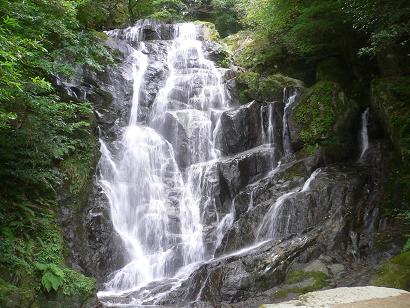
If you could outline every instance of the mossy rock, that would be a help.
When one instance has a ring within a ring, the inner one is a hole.
[[[0,307],[80,307],[85,301],[94,300],[96,291],[96,282],[94,278],[87,277],[67,267],[65,258],[67,254],[61,226],[61,222],[58,203],[68,194],[73,195],[67,205],[67,209],[76,211],[87,203],[87,193],[91,186],[93,171],[97,162],[98,144],[94,132],[96,125],[95,117],[90,109],[76,115],[90,124],[87,129],[82,131],[78,137],[82,140],[63,161],[55,168],[66,175],[65,184],[58,190],[65,190],[64,194],[60,192],[54,195],[22,202],[21,206],[25,209],[41,209],[40,214],[30,216],[30,229],[23,234],[13,232],[7,227],[2,229],[0,245]],[[81,219],[74,219],[73,223],[81,224]]]
[[[18,287],[12,284],[11,284],[0,278],[0,306],[5,308],[12,307],[28,307],[34,302],[35,298],[35,291],[33,288],[23,287]]]
[[[205,40],[214,41],[219,41],[220,39],[220,35],[217,29],[216,28],[215,24],[211,23],[212,22],[200,21],[195,21],[194,24],[199,25],[203,28],[204,34],[204,38]]]
[[[372,85],[372,92],[371,107],[378,120],[383,125],[384,129],[395,149],[396,157],[392,163],[391,170],[389,177],[388,187],[390,192],[386,199],[393,200],[397,203],[391,205],[397,207],[401,203],[403,208],[410,209],[410,77],[390,77],[388,78],[381,78],[373,80]]]
[[[348,159],[355,148],[355,135],[360,124],[359,113],[359,108],[356,102],[348,99],[338,84],[330,81],[320,81],[306,91],[299,103],[297,103],[291,112],[289,119],[289,127],[292,143],[295,150],[300,150],[303,148],[309,153],[313,153],[320,148],[329,161],[338,161]]]
[[[323,289],[327,284],[328,275],[320,271],[311,271],[297,270],[293,270],[288,273],[284,286],[277,291],[274,296],[277,298],[285,298],[289,296],[289,294],[295,294],[299,295],[318,290]]]
[[[279,173],[280,174],[280,178],[286,181],[294,179],[300,177],[304,177],[307,175],[307,171],[305,166],[302,160],[300,160],[284,170],[283,172]]]
[[[410,77],[394,77],[390,78],[381,78],[372,81],[372,106],[377,115],[382,122],[391,140],[397,149],[401,154],[403,158],[407,155],[410,156]]]
[[[263,76],[255,72],[249,71],[238,74],[236,81],[237,81],[237,87],[239,94],[240,103],[246,103],[252,100],[269,101],[283,101],[283,88],[296,88],[300,89],[304,88],[303,82],[295,79],[278,74]]]
[[[380,267],[378,271],[378,277],[372,282],[377,286],[381,286],[402,289],[410,291],[410,252],[406,252],[392,258]]]
[[[349,79],[349,75],[348,71],[343,63],[339,59],[332,57],[326,59],[319,62],[316,68],[316,81],[329,81],[336,82],[340,84],[345,84],[350,81]]]

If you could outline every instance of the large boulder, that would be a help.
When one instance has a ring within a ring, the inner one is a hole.
[[[284,90],[286,88],[290,90],[304,90],[304,85],[302,81],[278,74],[263,76],[258,73],[249,71],[239,73],[236,79],[240,102],[247,102],[251,100],[268,101],[277,101],[281,102],[285,99]]]
[[[336,83],[328,81],[321,81],[316,84],[307,90],[300,101],[296,104],[292,106],[288,120],[289,130],[292,146],[295,151],[305,148],[309,153],[317,148],[322,147],[328,162],[337,161],[345,161],[355,157],[352,153],[356,153],[357,145],[357,133],[360,126],[360,111],[359,107],[355,101],[349,99],[346,95]]]
[[[258,144],[260,122],[259,109],[260,109],[259,104],[255,101],[233,110],[226,111],[221,115],[219,127],[217,131],[215,143],[216,148],[226,155],[239,153],[252,148]]]
[[[220,120],[216,129],[215,146],[224,156],[240,153],[266,143],[272,143],[275,148],[280,152],[282,151],[282,104],[277,102],[267,103],[261,103],[254,101],[235,109],[231,109],[222,113]],[[273,126],[272,131],[269,131],[269,123]],[[267,134],[271,134],[270,138]]]

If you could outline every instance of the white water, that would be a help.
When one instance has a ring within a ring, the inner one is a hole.
[[[268,106],[261,106],[260,111],[261,124],[261,128],[262,144],[267,144],[274,145],[276,141],[274,138],[274,129],[276,129],[273,117],[273,104],[275,103],[269,103]],[[267,128],[265,128],[264,121],[264,113],[266,109],[267,107],[267,111],[268,119]]]
[[[147,124],[143,126],[138,120],[144,76],[152,60],[147,56],[148,50],[142,41],[143,34],[139,25],[122,30],[115,30],[107,33],[115,38],[120,35],[140,46],[132,53],[128,62],[132,62],[133,96],[129,122],[123,133],[118,154],[101,140],[100,183],[110,202],[112,222],[125,247],[128,264],[111,275],[103,291],[98,293],[100,297],[124,296],[135,292],[129,305],[137,305],[147,302],[154,302],[178,287],[187,276],[201,264],[212,259],[214,251],[221,243],[225,234],[233,225],[235,216],[235,206],[233,201],[229,213],[220,214],[215,199],[219,189],[218,151],[214,148],[215,135],[221,124],[219,117],[227,109],[230,101],[221,74],[212,61],[207,60],[202,49],[202,42],[197,39],[197,27],[192,24],[176,25],[176,38],[168,44],[166,66],[169,70],[164,86],[160,89],[152,106]],[[258,242],[254,245],[235,252],[231,255],[247,253],[276,236],[272,227],[279,216],[283,203],[295,193],[309,191],[310,183],[320,170],[316,170],[300,189],[285,194],[279,198],[266,214],[258,233]],[[280,129],[274,120],[274,104],[261,106],[261,143],[274,148],[280,140],[275,140],[275,130]],[[283,143],[285,154],[292,154],[287,121],[290,108],[296,100],[296,94],[286,98],[283,120]],[[162,280],[171,283],[173,287],[164,293],[150,293],[145,286]],[[253,201],[258,195],[257,183],[252,183],[249,208],[256,206]],[[204,243],[205,233],[212,234],[214,244]],[[184,148],[184,165],[180,164],[181,141]],[[176,138],[163,137],[165,131]],[[203,220],[213,218],[212,222],[205,224]],[[184,136],[183,140],[178,136],[181,132]],[[214,213],[211,218],[205,214]]]
[[[213,145],[213,132],[211,128],[216,124],[212,120],[217,121],[222,110],[228,106],[227,94],[222,82],[222,76],[213,63],[205,58],[202,48],[202,42],[196,39],[197,33],[195,24],[182,24],[177,26],[177,37],[169,47],[167,59],[169,74],[165,85],[159,92],[152,108],[149,127],[138,124],[138,112],[144,74],[149,64],[149,59],[144,53],[144,43],[140,42],[139,47],[132,55],[133,97],[129,124],[123,134],[120,153],[114,156],[101,139],[100,183],[110,202],[113,226],[123,241],[129,263],[112,275],[99,296],[120,294],[137,288],[155,280],[174,276],[180,269],[204,259],[205,251],[203,240],[202,214],[200,206],[203,201],[204,177],[211,178],[213,170],[203,163],[215,158],[217,154]],[[164,120],[166,114],[170,114],[185,130],[188,141],[187,147],[189,164],[184,173],[178,166],[174,151],[174,145],[165,140],[157,131],[167,128]],[[137,26],[126,29],[126,37],[132,40],[138,40],[142,33]],[[214,206],[209,195],[208,206]],[[118,36],[115,31],[109,35]],[[210,196],[212,191],[205,188]],[[230,220],[226,217],[222,221]]]
[[[368,122],[369,112],[369,108],[367,108],[363,113],[361,117],[361,131],[360,135],[361,139],[361,152],[359,160],[360,158],[361,160],[368,149],[369,145],[368,128]]]
[[[321,168],[316,169],[304,183],[303,187],[297,189],[289,192],[287,192],[280,196],[276,201],[269,209],[265,215],[261,224],[257,232],[257,239],[260,240],[275,239],[281,234],[279,234],[277,226],[281,217],[280,213],[282,209],[285,202],[290,199],[298,193],[309,192],[311,183],[321,171]],[[289,215],[285,228],[284,232],[286,233],[289,227],[290,216]]]
[[[284,101],[285,105],[283,117],[283,142],[284,156],[288,155],[293,154],[293,151],[291,143],[289,128],[288,121],[289,115],[291,108],[296,101],[297,93],[294,93],[288,97],[287,93],[288,89],[284,89],[283,95],[284,97]]]

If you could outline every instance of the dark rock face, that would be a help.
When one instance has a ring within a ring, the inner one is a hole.
[[[82,200],[77,209],[73,209],[72,199],[68,195],[61,202],[61,219],[64,230],[64,237],[70,252],[70,260],[72,267],[96,278],[101,282],[105,279],[107,275],[123,265],[125,261],[122,255],[121,241],[113,230],[110,214],[108,201],[96,183],[97,179],[95,174],[94,179],[90,181],[89,185],[94,187],[86,197]],[[132,54],[132,47],[123,41],[108,39],[106,43],[108,47],[119,52],[119,58],[124,63],[120,66],[107,67],[105,72],[97,74],[78,68],[78,75],[82,75],[82,81],[76,80],[65,80],[57,79],[57,83],[60,87],[62,94],[81,100],[88,99],[93,105],[98,127],[99,137],[106,141],[118,139],[122,132],[122,128],[128,121],[132,95],[132,81],[128,73],[131,69],[130,63],[126,59]],[[111,146],[116,147],[115,143]]]
[[[239,107],[238,109],[224,112],[220,119],[220,128],[217,133],[216,140],[216,146],[220,151],[226,155],[238,153],[256,146],[258,141],[259,133],[260,121],[258,103],[254,101],[244,106]]]
[[[269,119],[268,121],[269,113],[268,103],[262,104],[254,101],[246,105],[241,106],[235,109],[229,110],[222,113],[216,135],[215,142],[215,147],[225,155],[230,155],[239,153],[253,148],[264,143],[262,135],[262,131],[266,132],[268,129]],[[271,116],[276,129],[273,129],[274,139],[281,140],[281,129],[282,117],[280,109],[282,105],[279,103],[269,103],[273,105]],[[282,142],[275,142],[275,144],[279,144]],[[277,150],[281,150],[280,146]]]
[[[337,84],[328,82],[319,82],[310,89],[305,92],[291,107],[288,119],[289,132],[292,146],[295,151],[300,150],[306,144],[314,142],[321,144],[331,144],[323,146],[325,159],[330,162],[341,161],[346,161],[352,158],[352,150],[356,151],[356,139],[355,135],[359,128],[360,116],[358,105],[355,101],[349,99]],[[328,130],[324,132],[319,136],[315,136],[313,125],[313,121],[319,126],[326,126],[329,121],[331,124]],[[326,103],[326,98],[318,99],[317,103],[315,97],[320,91],[325,92],[330,96],[331,101]],[[313,117],[307,126],[299,117],[301,109],[309,112],[304,112],[306,118]],[[310,141],[303,140],[302,135],[309,135]]]
[[[359,173],[357,168],[325,167],[311,183],[309,191],[297,193],[285,203],[279,215],[285,218],[292,211],[291,222],[277,225],[280,241],[271,241],[254,244],[253,248],[245,249],[231,255],[225,255],[202,265],[196,270],[176,289],[170,292],[155,304],[174,305],[185,305],[192,301],[198,300],[216,305],[222,303],[239,303],[258,296],[265,292],[270,292],[271,296],[280,288],[290,270],[297,264],[309,270],[307,265],[321,255],[329,257],[323,257],[329,264],[331,257],[336,258],[339,254],[348,258],[353,258],[355,253],[349,235],[351,217],[363,219],[363,233],[367,228],[368,215],[359,214],[367,207],[372,206],[369,202],[369,194],[372,190],[372,183],[366,175],[367,169],[363,167]],[[271,204],[259,203],[246,214],[236,218],[237,223],[245,220],[249,227],[241,226],[242,234],[230,235],[231,239],[226,242],[238,240],[242,245],[235,246],[235,251],[249,245],[252,241],[246,242],[246,234],[258,226],[260,218],[252,221],[252,217],[263,216]],[[365,251],[372,242],[364,240],[360,251]],[[249,303],[249,307],[257,307],[256,302]],[[280,177],[276,177],[276,181],[270,181],[280,183]],[[276,198],[266,199],[270,202]],[[280,221],[286,222],[287,218]],[[282,177],[287,173],[283,172]]]

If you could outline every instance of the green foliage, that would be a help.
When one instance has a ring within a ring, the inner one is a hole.
[[[91,295],[95,294],[96,290],[96,280],[93,278],[87,277],[77,272],[70,269],[64,269],[64,283],[62,286],[62,291],[64,295],[69,296],[80,295],[82,294]]]
[[[342,0],[342,10],[352,23],[354,29],[367,35],[368,44],[360,49],[360,54],[374,55],[394,45],[408,46],[410,33],[410,25],[408,21],[410,17],[410,10],[408,1],[404,0],[375,0],[371,1],[367,0]]]
[[[61,232],[57,226],[58,224],[55,211],[55,204],[50,204],[45,208],[32,219],[32,226],[33,232],[29,232],[21,236],[12,231],[12,227],[4,227],[1,229],[0,254],[0,268],[1,272],[0,276],[6,281],[7,288],[4,291],[15,296],[31,298],[31,302],[34,301],[32,292],[38,293],[43,289],[47,292],[60,292],[66,296],[72,296],[77,295],[88,296],[92,295],[95,290],[95,279],[87,277],[64,266],[64,244]]]
[[[61,162],[72,156],[87,156],[91,150],[94,137],[92,123],[93,115],[90,104],[86,102],[62,100],[51,82],[56,78],[74,78],[78,67],[99,72],[103,71],[106,64],[113,62],[109,52],[100,42],[94,31],[85,31],[77,19],[78,2],[65,0],[43,1],[10,1],[0,0],[0,164],[0,277],[5,283],[4,289],[7,294],[12,293],[9,298],[19,297],[23,302],[17,305],[25,306],[34,301],[33,294],[39,292],[43,289],[48,292],[60,291],[68,294],[74,279],[80,282],[75,288],[75,292],[84,294],[89,292],[92,281],[78,273],[70,272],[64,265],[64,244],[62,234],[58,227],[56,191],[67,179],[62,168],[58,168]]]
[[[185,1],[181,0],[152,0],[153,6],[153,12],[148,16],[155,19],[169,21],[180,21],[184,19],[183,16],[187,11],[187,7]]]
[[[109,1],[103,0],[84,0],[79,2],[77,14],[77,18],[81,23],[89,28],[98,29],[113,28],[119,25],[124,24],[129,21],[129,14],[128,10],[127,1],[123,0],[113,0]]]
[[[116,0],[112,1],[102,0],[85,0],[80,2],[78,9],[78,18],[80,22],[90,28],[99,29],[109,29],[122,26],[127,23],[133,24],[137,19],[150,18],[167,21],[176,21],[183,20],[187,10],[186,2],[182,0]]]
[[[395,288],[407,290],[410,290],[410,252],[405,252],[401,254],[393,257],[384,264],[378,271],[378,276],[373,282],[375,285]]]
[[[63,284],[64,278],[64,273],[57,265],[52,263],[48,264],[38,263],[34,263],[35,267],[42,272],[42,276],[41,281],[43,287],[49,292],[52,290],[57,291],[62,284]]]
[[[232,0],[211,0],[212,11],[210,19],[216,26],[220,34],[224,37],[231,35],[241,30],[240,18],[241,14],[241,3],[244,1]]]
[[[336,111],[334,101],[336,93],[336,85],[331,82],[320,82],[313,86],[309,91],[298,106],[296,110],[296,119],[303,127],[301,134],[302,141],[307,145],[314,146],[320,144],[329,137],[329,133],[332,131],[336,121],[337,115],[337,109]]]
[[[398,157],[394,163],[387,186],[386,201],[388,208],[401,208],[402,211],[410,209],[410,113],[410,78],[406,77],[392,77],[376,79],[373,83],[374,108],[386,128],[388,134],[396,149]],[[398,192],[396,186],[402,187]]]

